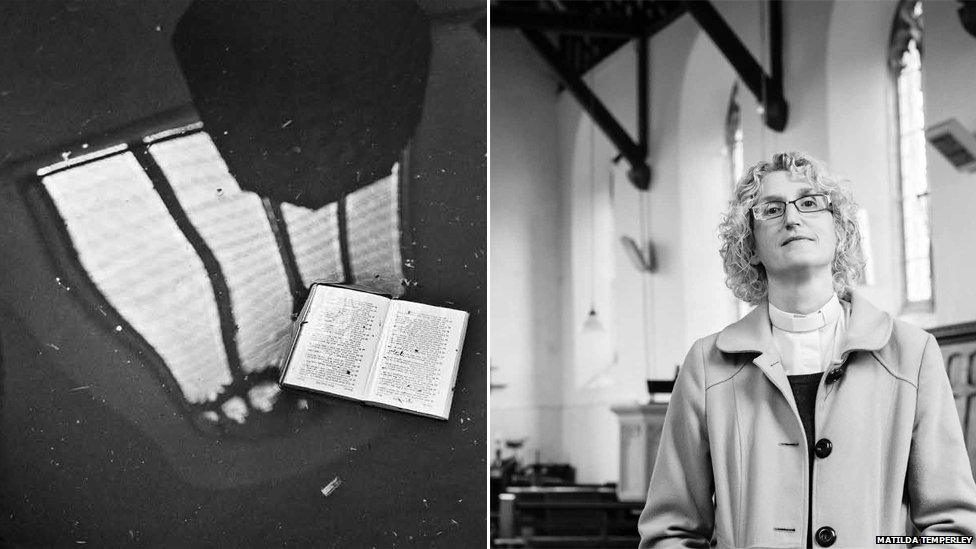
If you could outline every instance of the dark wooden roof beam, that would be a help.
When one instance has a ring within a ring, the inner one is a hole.
[[[782,0],[770,0],[770,19],[769,23],[771,74],[767,73],[709,1],[689,1],[685,3],[689,12],[726,58],[744,83],[763,107],[764,123],[776,132],[785,130],[788,117],[788,105],[783,94],[782,60]]]
[[[563,63],[558,51],[540,31],[523,29],[523,33],[529,42],[557,73],[558,77],[583,108],[606,135],[631,166],[629,177],[636,187],[642,190],[648,190],[650,183],[650,168],[646,161],[647,152],[646,129],[638,130],[642,143],[635,142],[578,74]],[[645,46],[645,53],[639,53],[639,59],[646,64],[646,39],[639,42]],[[638,107],[646,124],[646,105]]]
[[[685,12],[684,6],[678,5],[659,17],[630,16],[607,14],[596,14],[579,11],[546,12],[533,9],[509,7],[504,4],[492,7],[491,13],[491,27],[528,29],[566,34],[611,37],[628,39],[643,36],[652,36],[667,26]]]
[[[571,34],[625,38],[632,38],[642,35],[647,25],[638,19],[613,15],[593,15],[581,12],[544,12],[521,8],[496,7],[491,10],[491,27],[514,28],[556,32],[562,34]]]

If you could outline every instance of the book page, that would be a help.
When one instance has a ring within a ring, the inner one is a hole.
[[[468,314],[462,311],[409,302],[394,301],[390,308],[368,393],[370,400],[377,403],[444,418],[448,416]]]
[[[383,296],[324,285],[314,285],[304,319],[282,383],[359,399],[363,397],[385,318],[391,301]]]

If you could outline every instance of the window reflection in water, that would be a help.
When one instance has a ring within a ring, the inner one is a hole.
[[[345,197],[345,231],[341,230],[338,202],[314,210],[285,203],[279,206],[296,272],[289,273],[267,209],[258,195],[241,190],[206,132],[196,132],[147,145],[145,150],[120,153],[46,175],[41,181],[61,217],[79,262],[103,298],[128,324],[116,327],[119,337],[140,337],[159,356],[161,383],[178,387],[178,398],[198,426],[213,427],[212,434],[226,434],[228,425],[238,431],[267,415],[296,413],[301,407],[293,398],[281,398],[276,381],[279,363],[290,342],[292,313],[303,295],[293,296],[288,276],[304,289],[314,280],[350,280],[397,295],[402,294],[399,212],[399,167],[394,166],[390,175]],[[136,155],[149,152],[163,179],[155,181]],[[343,268],[341,235],[345,232],[348,270]],[[168,206],[160,194],[174,194],[179,204]],[[192,227],[182,229],[176,217],[184,217]],[[212,257],[212,269],[201,255]]]

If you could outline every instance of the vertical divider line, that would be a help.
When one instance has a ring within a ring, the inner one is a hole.
[[[212,287],[219,315],[221,332],[232,380],[232,386],[245,387],[244,373],[236,337],[237,327],[231,304],[229,288],[221,266],[212,250],[192,223],[165,175],[144,143],[130,143],[130,149],[149,178],[173,219],[203,263]],[[250,403],[244,399],[250,409]]]
[[[279,253],[281,257],[290,291],[293,299],[293,317],[297,318],[303,304],[305,296],[305,289],[293,250],[288,230],[281,207],[281,202],[267,197],[262,197],[262,201],[268,221],[277,244]]]

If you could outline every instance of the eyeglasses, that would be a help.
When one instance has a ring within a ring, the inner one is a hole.
[[[774,219],[784,215],[788,204],[793,204],[800,213],[812,213],[822,211],[829,209],[831,205],[831,201],[829,196],[824,194],[814,194],[812,195],[806,195],[789,202],[781,201],[769,201],[752,207],[751,210],[756,220],[762,221]]]

